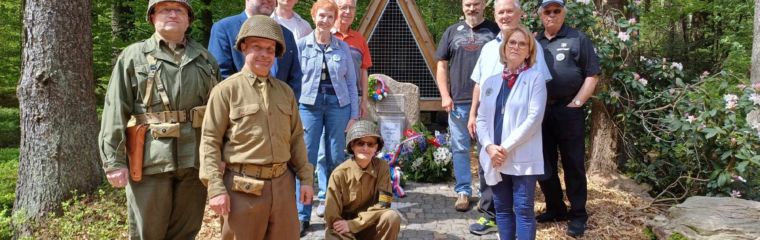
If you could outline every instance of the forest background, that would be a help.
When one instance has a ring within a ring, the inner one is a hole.
[[[594,41],[604,69],[600,85],[590,110],[589,141],[590,170],[607,174],[614,172],[648,186],[656,204],[675,204],[693,195],[730,196],[760,201],[760,85],[750,83],[751,55],[753,36],[754,2],[750,0],[683,0],[603,1],[568,2],[568,24],[586,32]],[[21,130],[17,89],[21,81],[24,1],[0,1],[0,138],[0,240],[12,235],[11,221],[23,222],[24,217],[13,213],[20,153]],[[100,109],[114,59],[125,46],[151,36],[153,28],[145,21],[146,1],[128,0],[90,1],[92,47],[94,94]],[[196,16],[189,35],[206,46],[211,24],[224,17],[242,12],[244,1],[191,0]],[[417,5],[436,43],[445,29],[461,17],[460,0],[417,0]],[[73,198],[62,203],[63,209],[59,214],[69,214],[73,207],[99,197],[117,198],[123,193],[102,186],[99,191],[72,194]],[[540,23],[535,13],[537,1],[523,2],[526,12],[523,23],[535,31],[540,31]],[[308,11],[314,0],[301,0],[295,10],[311,23]],[[369,4],[369,0],[358,0],[355,28],[359,25]],[[52,232],[76,227],[64,220]],[[89,227],[107,234],[109,227],[126,227],[96,225]],[[493,19],[493,10],[490,4],[486,11],[487,19]],[[606,152],[595,148],[594,144],[608,149]],[[81,217],[92,213],[79,212]]]

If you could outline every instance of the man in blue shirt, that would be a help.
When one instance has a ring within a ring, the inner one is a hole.
[[[244,56],[234,48],[236,39],[239,31],[245,20],[254,15],[261,15],[270,16],[274,9],[274,1],[268,0],[246,0],[244,13],[227,17],[215,23],[212,27],[208,50],[216,59],[219,64],[221,76],[224,80],[231,75],[240,71],[244,64]],[[283,34],[285,41],[285,52],[282,56],[277,58],[277,64],[272,65],[271,74],[277,78],[285,82],[293,89],[296,99],[300,97],[300,89],[302,73],[298,57],[298,52],[294,37],[291,31],[282,26]]]

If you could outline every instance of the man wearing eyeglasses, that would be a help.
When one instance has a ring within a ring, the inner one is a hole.
[[[543,0],[539,12],[545,30],[536,36],[544,49],[545,59],[553,78],[547,85],[547,104],[543,124],[543,139],[545,175],[539,178],[539,184],[545,197],[547,211],[535,217],[538,222],[545,222],[569,220],[567,234],[573,237],[581,236],[585,231],[588,215],[585,208],[587,197],[587,183],[584,164],[585,152],[585,124],[586,112],[582,107],[592,96],[601,70],[593,43],[586,35],[564,24],[566,11],[563,0]],[[571,205],[569,212],[563,201],[563,194],[558,175],[558,156],[562,163],[567,195]]]
[[[504,70],[504,64],[501,62],[499,50],[503,37],[500,32],[495,39],[485,44],[474,68],[470,79],[476,83],[473,89],[473,96],[480,96],[480,91],[479,84],[494,75],[501,74]],[[490,234],[497,231],[495,221],[495,212],[491,188],[487,185],[483,176],[483,166],[481,166],[478,171],[480,183],[479,189],[480,197],[477,208],[484,215],[479,218],[477,222],[470,225],[469,229],[471,234],[480,235]],[[496,0],[494,3],[494,16],[497,24],[502,32],[521,26],[520,21],[523,12],[519,0]],[[540,72],[545,81],[551,81],[551,75],[544,60],[544,56],[543,51],[536,51],[536,63],[531,67],[536,69]],[[475,121],[479,104],[479,97],[473,97],[468,124],[468,130],[471,137],[475,138],[476,134],[476,125]],[[541,46],[536,40],[535,46]]]
[[[150,0],[147,12],[147,20],[155,29],[155,33],[149,38],[126,47],[119,56],[114,66],[105,99],[99,143],[103,165],[109,183],[116,188],[126,187],[130,239],[194,239],[201,228],[207,192],[199,179],[199,150],[201,116],[192,113],[199,112],[206,103],[210,91],[216,85],[219,71],[216,62],[202,45],[188,38],[186,32],[194,16],[188,0]]]

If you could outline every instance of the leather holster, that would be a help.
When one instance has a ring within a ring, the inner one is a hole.
[[[142,177],[142,173],[144,158],[144,152],[145,136],[149,128],[149,124],[137,124],[126,129],[126,139],[127,137],[126,147],[128,155],[129,171],[130,178],[134,181],[137,182],[141,181]]]

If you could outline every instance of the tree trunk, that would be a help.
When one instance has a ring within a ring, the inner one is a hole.
[[[593,99],[592,103],[591,120],[592,124],[590,140],[590,149],[588,171],[589,175],[597,175],[607,177],[617,173],[617,162],[618,138],[612,116],[608,111],[609,108],[601,100]],[[606,77],[601,77],[594,95],[608,91],[610,80]]]
[[[98,128],[95,105],[93,71],[90,0],[38,0],[27,1],[24,10],[24,34],[22,58],[23,68],[17,94],[20,105],[21,131],[20,152],[14,214],[20,213],[27,217],[20,228],[16,230],[16,236],[31,234],[33,221],[39,220],[47,213],[60,211],[60,203],[75,194],[89,193],[97,189],[102,180],[102,172],[96,143]]]
[[[755,0],[754,15],[754,29],[752,51],[751,62],[751,79],[754,84],[760,82],[760,18],[759,20],[760,14],[760,0]]]
[[[133,1],[131,0],[117,0],[112,2],[111,9],[112,16],[111,20],[112,38],[114,44],[112,49],[112,53],[114,60],[117,58],[121,50],[121,49],[115,46],[120,46],[123,44],[115,44],[118,43],[122,43],[130,41],[130,30],[134,28],[134,21],[133,16],[134,12],[130,5]]]
[[[208,44],[210,37],[211,28],[213,24],[212,14],[211,10],[211,0],[201,0],[204,7],[201,8],[196,15],[201,24],[200,30],[202,31],[201,35],[202,37],[201,42],[203,46],[208,46]]]

